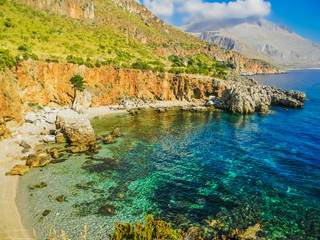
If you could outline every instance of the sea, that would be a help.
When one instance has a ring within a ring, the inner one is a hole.
[[[251,226],[260,226],[261,230],[256,239],[290,239],[313,240],[320,239],[320,70],[291,71],[287,74],[254,76],[260,84],[306,92],[307,100],[303,109],[285,109],[272,106],[273,114],[258,114],[240,116],[222,112],[194,112],[168,111],[160,114],[153,111],[146,111],[136,115],[120,114],[92,120],[92,125],[99,138],[99,153],[94,155],[86,154],[64,154],[62,158],[43,168],[32,169],[30,173],[20,177],[16,200],[24,222],[27,227],[34,230],[39,239],[65,235],[72,239],[80,239],[83,232],[83,224],[87,224],[87,239],[107,239],[116,222],[144,222],[144,215],[152,215],[157,219],[172,223],[172,228],[186,230],[192,226],[198,226],[204,229],[204,239],[211,239],[214,234],[228,233],[233,229],[246,229]],[[115,144],[107,145],[102,144],[102,135],[109,133],[118,126],[123,135],[117,139]]]

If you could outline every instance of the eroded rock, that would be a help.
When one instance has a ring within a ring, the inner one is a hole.
[[[23,175],[29,172],[29,167],[23,164],[19,164],[15,166],[11,169],[11,171],[6,173],[6,176]]]
[[[275,106],[279,106],[289,108],[303,108],[303,103],[306,99],[305,93],[294,91],[284,91],[274,87],[263,86],[258,84],[255,80],[251,79],[244,79],[246,80],[231,81],[229,87],[223,91],[221,97],[215,100],[215,107],[222,109],[227,110],[233,113],[244,114],[248,114],[256,112],[269,112],[269,105]]]
[[[116,130],[115,128],[111,134],[113,137],[120,137],[121,135],[121,133],[120,128],[116,128]]]
[[[27,157],[22,159],[25,160],[26,160],[26,165],[31,168],[43,167],[51,162],[51,156],[50,156],[47,154],[43,153],[44,154],[37,155],[31,154]]]
[[[113,135],[110,134],[106,136],[103,141],[105,145],[106,144],[110,144],[115,143],[115,139]]]
[[[65,111],[60,113],[57,117],[56,126],[57,132],[61,133],[66,140],[66,141],[72,145],[67,150],[74,153],[79,152],[84,152],[89,150],[96,151],[96,137],[93,129],[89,120],[83,115],[70,111]],[[62,140],[62,135],[59,135],[60,136]]]

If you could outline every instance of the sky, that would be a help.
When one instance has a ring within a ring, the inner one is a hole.
[[[208,20],[214,18],[222,19],[231,18],[244,18],[252,16],[260,16],[275,23],[283,24],[298,34],[313,41],[320,43],[320,0],[307,0],[303,1],[299,0],[136,0],[144,5],[156,15],[166,22],[175,26],[181,26],[192,21]]]

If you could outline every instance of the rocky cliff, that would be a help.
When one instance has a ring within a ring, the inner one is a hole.
[[[123,99],[132,97],[144,100],[191,100],[194,98],[205,98],[212,94],[219,94],[219,89],[223,88],[225,80],[214,80],[210,77],[206,77],[193,75],[177,75],[166,73],[166,74],[149,71],[144,72],[137,70],[120,69],[105,66],[92,68],[72,64],[52,63],[48,63],[37,61],[25,61],[13,71],[8,69],[4,72],[0,72],[0,122],[3,126],[5,122],[13,119],[21,123],[23,112],[31,110],[39,105],[46,106],[57,106],[72,105],[74,91],[70,82],[70,78],[76,74],[82,75],[87,82],[85,91],[79,95],[79,99],[77,100],[80,104],[93,107],[117,104]]]
[[[19,2],[39,9],[44,10],[48,10],[53,13],[62,15],[66,15],[72,18],[85,20],[89,21],[93,21],[95,17],[94,6],[93,2],[86,0],[36,0],[38,1],[32,0],[16,0]]]

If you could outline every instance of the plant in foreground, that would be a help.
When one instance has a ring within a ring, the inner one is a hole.
[[[123,240],[121,239],[134,240],[138,239],[141,240],[150,240],[157,239],[174,240],[183,239],[184,231],[178,231],[171,229],[171,225],[166,223],[163,221],[155,221],[152,215],[145,216],[146,223],[143,226],[143,223],[136,223],[134,227],[131,223],[121,224],[117,222],[115,226],[116,231],[111,233],[108,238],[111,240]]]

